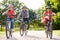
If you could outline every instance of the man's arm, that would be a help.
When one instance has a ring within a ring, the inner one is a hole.
[[[27,9],[27,18],[29,18],[29,11]]]
[[[17,17],[18,20],[21,15],[20,12]]]
[[[42,16],[43,18],[45,15],[45,11]]]
[[[2,15],[3,15],[7,14],[7,10],[6,12],[2,13]]]
[[[42,24],[43,23],[45,19],[44,20],[45,12],[43,12],[41,20]]]
[[[27,13],[27,18],[29,18],[29,13]]]
[[[16,15],[17,14],[14,10],[14,15]]]
[[[53,12],[52,15],[53,16],[57,15]]]

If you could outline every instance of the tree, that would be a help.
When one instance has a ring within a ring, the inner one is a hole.
[[[60,0],[45,0],[45,1],[51,4],[52,11],[56,13],[58,15],[52,18],[54,19],[53,25],[53,29],[60,29]],[[48,2],[48,1],[49,1],[50,2]]]
[[[8,5],[11,4],[14,6],[14,9],[17,14],[19,13],[21,9],[21,7],[23,4],[24,3],[17,1],[19,0],[3,0],[1,4],[0,2],[0,21],[1,27],[2,29],[2,24],[5,25],[7,23],[5,21],[7,17],[6,15],[4,16],[2,16],[2,12],[3,13],[8,9]],[[17,15],[14,17],[16,18]]]
[[[29,13],[30,19],[31,21],[36,19],[36,16],[35,11],[34,11],[31,9],[29,9]]]

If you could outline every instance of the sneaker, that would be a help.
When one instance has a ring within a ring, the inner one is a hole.
[[[12,29],[12,32],[14,32],[14,29]]]

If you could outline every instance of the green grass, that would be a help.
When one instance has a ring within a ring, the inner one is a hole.
[[[0,30],[0,34],[2,37],[5,33],[5,27],[3,27],[1,32],[1,28]]]
[[[53,33],[54,33],[59,36],[60,36],[60,30],[54,30]]]
[[[39,30],[37,31],[41,30],[44,30],[44,28],[40,27],[34,27],[36,28],[31,27],[31,28],[28,29],[31,30]],[[19,31],[20,29],[21,28],[17,27],[13,29],[16,31]],[[2,29],[2,32],[6,30],[6,28],[4,26]],[[1,31],[1,30],[0,29],[0,31]]]
[[[40,30],[44,30],[44,28],[40,27],[38,28],[31,28],[28,30],[35,30],[39,31]]]
[[[0,31],[0,36],[2,36],[6,33],[3,31],[4,32]]]

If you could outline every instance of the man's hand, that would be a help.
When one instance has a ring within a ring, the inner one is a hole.
[[[7,13],[5,12],[3,13],[1,14],[4,15]]]
[[[52,16],[56,16],[56,15],[53,11]]]
[[[3,13],[1,14],[3,15],[7,14],[8,10]]]
[[[18,20],[21,14],[18,14],[17,18]]]
[[[29,18],[29,15],[27,15],[27,18]]]

